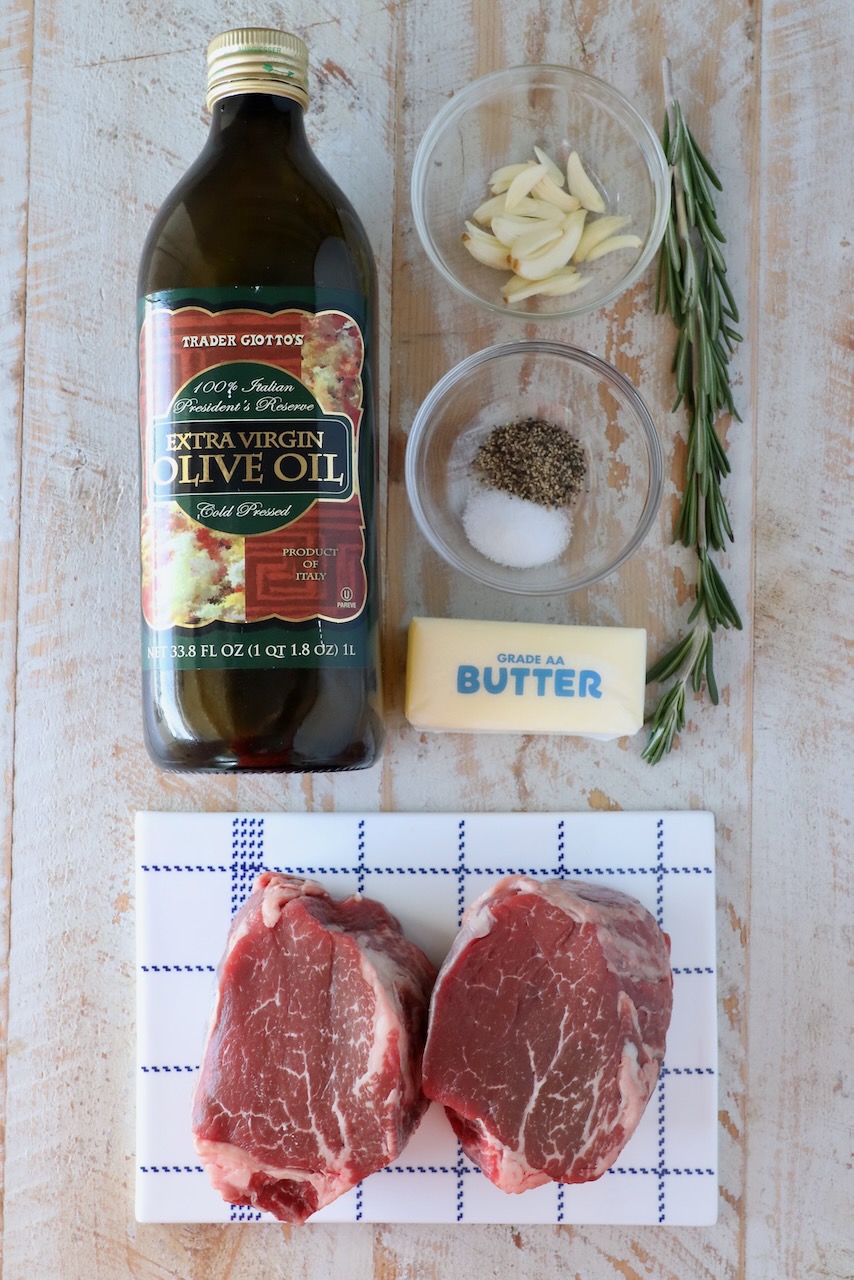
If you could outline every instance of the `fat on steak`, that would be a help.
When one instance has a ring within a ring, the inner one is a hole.
[[[513,1194],[553,1181],[576,1183],[596,1180],[611,1166],[635,1130],[658,1079],[672,1007],[672,978],[669,940],[646,909],[632,897],[605,886],[578,881],[538,881],[519,875],[504,878],[470,906],[434,987],[423,1067],[423,1088],[428,1097],[442,1103],[465,1152],[498,1187]]]
[[[193,1105],[194,1146],[216,1189],[228,1202],[268,1211],[284,1222],[301,1222],[395,1158],[428,1106],[421,1088],[421,1063],[430,993],[437,972],[426,956],[403,936],[398,923],[380,903],[358,896],[337,902],[316,882],[264,871],[257,879],[250,897],[234,917],[219,970],[216,1000]]]

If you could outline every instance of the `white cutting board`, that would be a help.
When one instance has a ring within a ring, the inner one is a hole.
[[[406,934],[439,965],[453,939],[463,907],[507,873],[587,879],[626,890],[644,903],[671,937],[675,1000],[663,1071],[638,1130],[612,1169],[597,1182],[578,1186],[549,1185],[514,1197],[499,1191],[463,1156],[441,1109],[434,1104],[395,1165],[372,1176],[311,1219],[326,1222],[712,1224],[717,1214],[717,1063],[714,840],[713,816],[702,812],[555,814],[141,814],[136,815],[138,995],[136,1216],[139,1222],[273,1221],[271,1216],[228,1205],[212,1190],[192,1148],[190,1106],[220,958],[232,913],[246,898],[261,868],[309,876],[340,897],[358,890],[381,901],[399,918]]]

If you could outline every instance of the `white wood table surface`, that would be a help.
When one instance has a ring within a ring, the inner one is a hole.
[[[796,1280],[854,1275],[851,1230],[851,875],[852,809],[850,317],[851,21],[848,0],[661,0],[420,0],[295,1],[254,12],[230,3],[112,5],[103,0],[5,0],[0,55],[0,363],[0,559],[3,795],[0,918],[0,1102],[5,1101],[3,1280],[221,1280],[260,1276],[393,1280],[581,1277],[585,1280]],[[136,809],[544,810],[711,808],[718,822],[721,1215],[715,1228],[429,1227],[140,1227],[133,1222],[134,954],[132,815]],[[684,451],[684,418],[670,415],[672,329],[652,312],[652,274],[611,309],[568,326],[560,336],[608,357],[639,384],[661,430],[669,484],[657,527],[637,558],[594,591],[526,607],[496,593],[478,592],[435,560],[413,525],[401,479],[406,431],[422,395],[462,355],[519,331],[458,301],[431,269],[415,237],[407,192],[415,147],[429,120],[453,91],[485,71],[528,60],[568,63],[612,81],[657,125],[662,115],[659,62],[670,54],[678,92],[726,188],[718,204],[746,339],[733,364],[742,419],[725,430],[734,473],[726,485],[737,536],[725,570],[746,625],[717,644],[721,704],[696,703],[678,749],[653,770],[640,759],[643,737],[609,744],[529,737],[420,737],[402,719],[404,627],[414,613],[645,625],[656,654],[687,616],[691,559],[669,543]],[[385,654],[389,739],[382,765],[356,775],[240,778],[164,776],[147,761],[139,710],[134,279],[140,248],[153,212],[204,142],[204,45],[216,31],[253,20],[286,26],[308,39],[314,75],[309,130],[320,156],[359,208],[378,254],[383,301],[383,423],[388,423]]]

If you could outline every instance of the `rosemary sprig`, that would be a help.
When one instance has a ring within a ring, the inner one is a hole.
[[[725,411],[740,421],[734,405],[728,371],[729,357],[742,339],[737,329],[739,314],[727,277],[722,249],[725,239],[718,224],[712,189],[722,190],[721,182],[693,136],[673,92],[669,59],[663,62],[666,109],[662,142],[673,176],[670,214],[658,265],[655,312],[668,311],[679,332],[672,365],[677,389],[674,411],[684,402],[688,417],[687,472],[675,538],[697,551],[696,601],[687,621],[688,631],[647,673],[647,683],[673,681],[661,697],[650,719],[650,735],[642,757],[653,765],[671,750],[675,735],[684,728],[687,687],[699,694],[705,684],[713,705],[719,701],[713,663],[713,639],[717,627],[742,629],[740,616],[710,554],[733,540],[732,526],[720,484],[731,468],[715,426],[718,415]]]

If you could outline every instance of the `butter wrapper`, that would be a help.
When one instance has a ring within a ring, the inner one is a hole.
[[[646,633],[644,629],[422,618],[414,618],[409,627],[405,711],[407,720],[418,729],[437,732],[544,733],[581,736],[607,740],[636,733],[643,726],[646,665]]]

